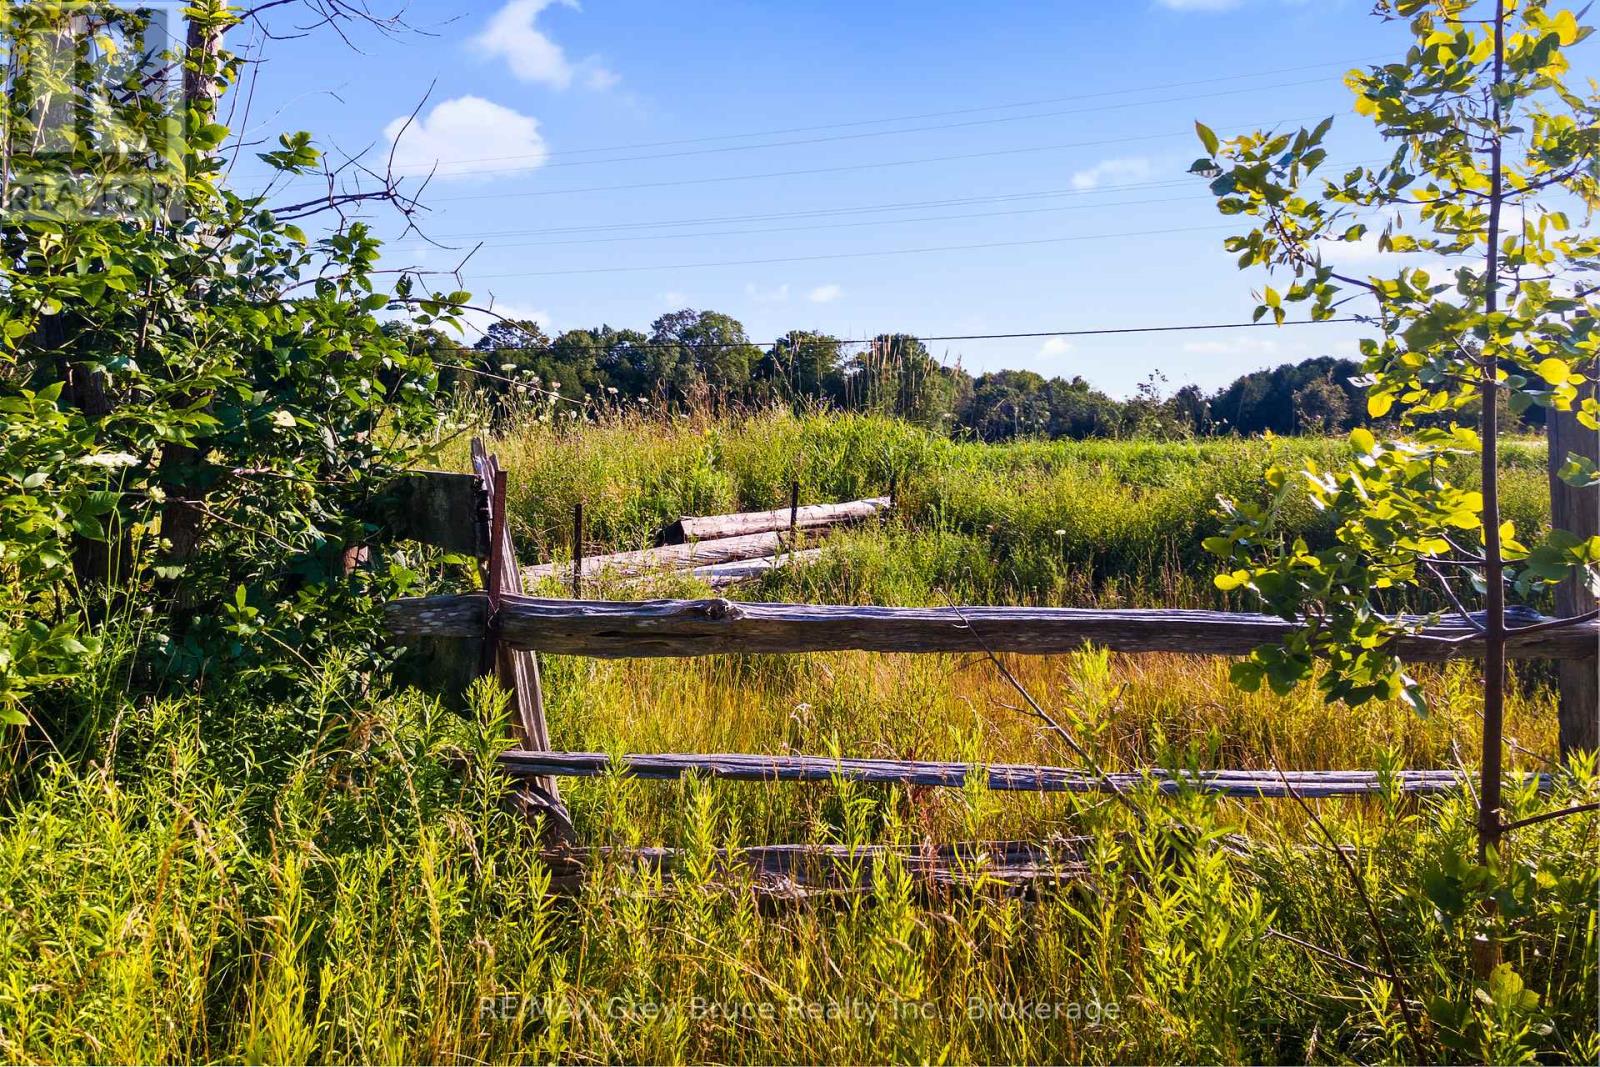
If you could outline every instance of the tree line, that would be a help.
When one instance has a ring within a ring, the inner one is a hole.
[[[646,331],[601,327],[569,330],[552,337],[532,320],[503,320],[491,325],[470,349],[463,349],[439,332],[396,326],[419,352],[433,355],[447,389],[487,399],[495,413],[503,415],[533,399],[538,407],[561,403],[556,396],[602,409],[637,407],[664,410],[750,408],[784,404],[888,415],[989,442],[1028,437],[1059,439],[1320,433],[1338,433],[1369,424],[1359,363],[1324,355],[1249,373],[1210,394],[1192,384],[1170,391],[1162,374],[1152,374],[1130,398],[1116,399],[1079,377],[1048,377],[1029,370],[998,370],[975,375],[934,357],[923,342],[907,334],[880,334],[869,342],[848,342],[821,332],[795,330],[765,348],[752,342],[741,322],[721,312],[684,309],[659,316]]]

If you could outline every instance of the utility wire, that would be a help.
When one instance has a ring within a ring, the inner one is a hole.
[[[1347,68],[1352,64],[1324,62],[1206,78],[1153,84],[1016,102],[815,125],[799,126],[690,138],[557,150],[543,154],[547,158],[673,147],[758,137],[771,137],[831,130],[858,128],[862,126],[960,116],[1118,96],[1132,93],[1161,91],[1332,68]],[[493,162],[504,160],[526,158],[526,154],[477,157],[451,161],[455,163]],[[246,180],[266,180],[275,176],[271,171],[249,175]],[[1270,85],[1249,87],[1238,92],[1259,91],[1283,86]],[[1181,100],[1196,99],[1219,94],[1186,94]],[[1125,106],[1169,101],[1135,101]],[[1287,83],[1292,86],[1313,83],[1308,81]],[[1356,62],[1384,57],[1368,56]],[[882,131],[887,134],[911,131]]]
[[[811,222],[798,225],[749,229],[600,237],[586,237],[527,242],[487,243],[480,246],[485,251],[512,249],[672,240],[686,240],[716,237],[872,227],[898,224],[983,219],[1130,206],[1141,206],[1187,202],[1214,203],[1215,198],[1203,192],[1190,195],[1084,204],[1083,203],[1002,211],[826,223]],[[422,244],[389,246],[390,250],[407,251],[429,247]]]
[[[1194,136],[1192,128],[1156,134],[1146,134],[936,156],[754,173],[596,186],[587,186],[505,193],[466,194],[447,197],[429,197],[430,204],[482,200],[500,200],[712,184],[890,168],[934,163],[1041,153],[1086,147],[1099,147],[1164,140]],[[1256,127],[1276,125],[1272,123],[1247,122],[1230,124]]]
[[[878,336],[890,338],[906,338],[920,342],[1034,339],[1260,328],[1272,326],[1295,326],[1361,322],[1365,320],[1360,315],[1318,320],[1287,320],[1282,323],[1258,321],[1253,322],[1093,328],[1052,331],[1040,331],[982,334],[917,336],[901,333]],[[435,367],[497,381],[518,389],[583,408],[587,402],[518,379],[465,364],[443,362],[433,359]],[[625,346],[630,349],[715,349],[740,347],[773,348],[794,342],[791,337],[774,341],[704,342],[630,342]],[[428,350],[416,354],[450,353],[460,355],[485,356],[504,349],[452,346]],[[816,341],[836,344],[842,347],[876,343],[879,338],[845,339],[817,337]]]
[[[1117,240],[1132,237],[1238,229],[1236,224],[1226,223],[1209,226],[1174,227],[1137,231],[1125,231],[1023,240],[943,245],[914,248],[819,254],[804,256],[664,264],[577,268],[473,275],[475,279],[485,280],[623,273],[757,265],[765,265],[937,253],[1048,245],[1094,240]]]
[[[1342,316],[1329,319],[1239,322],[1082,328],[1077,329],[954,335],[922,335],[901,331],[864,338],[841,339],[818,335],[800,338],[802,342],[810,340],[847,346],[873,344],[884,338],[904,338],[921,342],[939,342],[985,340],[1005,340],[1122,335],[1359,323],[1368,321],[1364,316]],[[739,347],[770,348],[795,343],[793,337],[767,341],[750,340],[719,342],[693,341],[642,341],[624,343],[626,349],[717,349]],[[517,351],[510,348],[497,349],[466,346],[450,346],[417,352],[426,355],[429,351],[484,355],[497,351]],[[497,377],[468,368],[445,364],[437,364]]]
[[[940,118],[1117,96],[1135,92],[1158,91],[1330,68],[1348,68],[1352,64],[1325,62],[1194,80],[1160,83],[1024,101],[815,125],[800,126],[689,138],[561,150],[549,154],[556,156],[611,152],[707,143],[723,140],[778,136],[880,124]],[[1357,62],[1389,57],[1380,54],[1363,58]],[[486,162],[506,157],[485,157]]]
[[[1061,188],[983,196],[914,201],[903,201],[832,208],[813,208],[804,210],[618,223],[511,230],[498,229],[439,234],[438,240],[470,240],[476,238],[503,236],[552,236],[685,226],[733,224],[962,206],[1093,195],[1131,190],[1194,187],[1195,181],[1191,174],[1178,178],[1083,187]]]
[[[930,132],[1111,111],[1289,88],[1325,83],[1319,78],[1206,93],[1096,106],[901,128],[718,147],[680,150],[671,152],[608,157],[602,159],[545,161],[546,153],[525,153],[496,157],[441,160],[426,173],[434,177],[470,176],[474,177],[546,171],[557,168],[594,166],[625,162],[638,162],[822,144],[925,132]],[[498,168],[470,169],[473,164],[495,159],[534,161],[523,165]],[[294,177],[279,184],[284,187],[311,182],[326,182],[325,177],[313,174]]]

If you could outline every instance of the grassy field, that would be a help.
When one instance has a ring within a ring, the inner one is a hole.
[[[622,421],[573,433],[535,425],[493,443],[511,473],[508,504],[524,563],[570,557],[572,505],[584,502],[590,551],[646,547],[660,526],[681,516],[787,506],[791,482],[799,481],[802,501],[836,501],[887,493],[892,485],[900,499],[899,522],[842,539],[834,558],[796,582],[770,585],[756,597],[923,604],[944,596],[975,603],[1222,605],[1210,579],[1217,562],[1199,546],[1218,529],[1217,498],[1264,499],[1261,474],[1272,462],[1297,466],[1306,458],[1333,465],[1344,454],[1342,440],[1295,438],[1263,440],[1028,442],[1004,445],[956,442],[890,419],[818,414],[806,417],[768,416],[731,423],[682,419],[666,425]],[[1546,522],[1548,502],[1543,442],[1510,442],[1504,450],[1503,508],[1521,530]],[[1285,513],[1286,529],[1315,541],[1327,539],[1326,525],[1303,502]],[[444,461],[466,470],[466,444],[456,441]],[[1475,482],[1474,461],[1463,463],[1462,480]]]
[[[1507,971],[1487,985],[1472,980],[1474,808],[1467,793],[1427,802],[1395,796],[1316,802],[1321,829],[1296,804],[1137,796],[1128,807],[1099,798],[854,786],[592,780],[562,783],[584,843],[685,847],[687,868],[669,883],[618,858],[599,865],[578,898],[552,897],[533,833],[501,803],[505,782],[482,769],[505,743],[504,702],[482,689],[468,718],[333,662],[306,665],[293,698],[262,706],[217,693],[137,703],[122,696],[114,641],[88,686],[112,729],[87,762],[37,759],[0,829],[0,1060],[788,1062],[1596,1061],[1600,826],[1591,816],[1519,830],[1495,873]],[[782,504],[796,475],[806,500],[848,499],[898,486],[904,504],[893,522],[840,537],[817,566],[773,576],[740,595],[863,603],[1219,604],[1200,545],[1217,493],[1250,494],[1272,456],[1335,458],[1338,441],[967,445],[876,419],[816,417],[522,429],[493,444],[510,470],[517,538],[526,562],[566,556],[571,503],[584,500],[594,543],[635,548],[675,516]],[[982,657],[830,655],[606,662],[548,657],[545,682],[555,747],[612,751],[742,751],[1077,763]],[[1007,658],[1017,677],[1106,767],[1470,767],[1476,760],[1480,703],[1472,664],[1424,670],[1433,710],[1426,720],[1397,705],[1329,706],[1307,689],[1282,697],[1233,691],[1223,661],[1175,655],[1120,656],[1092,650],[1058,658]],[[861,861],[853,891],[787,906],[759,900],[714,851],[754,843],[906,844],[1086,835],[1087,877],[1071,888],[1020,901],[983,884],[928,897],[893,858]],[[1507,720],[1516,772],[1551,769],[1555,713],[1539,670],[1520,669]],[[1508,450],[1508,506],[1520,527],[1541,521],[1543,451],[1531,444]],[[1513,816],[1600,796],[1593,761],[1567,767],[1552,798],[1513,788]],[[1374,909],[1370,917],[1324,831],[1340,843]],[[693,583],[661,581],[649,593],[696,593]],[[1315,538],[1318,520],[1307,508],[1291,520]]]

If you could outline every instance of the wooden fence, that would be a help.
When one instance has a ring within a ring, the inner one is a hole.
[[[492,670],[511,694],[517,746],[500,759],[528,813],[544,815],[546,831],[557,842],[570,842],[572,826],[554,779],[619,772],[639,778],[674,779],[689,774],[748,781],[856,781],[962,788],[976,776],[991,790],[1049,792],[1201,791],[1241,798],[1349,796],[1391,789],[1429,795],[1458,788],[1462,775],[1452,770],[1403,771],[1387,777],[1368,770],[1171,772],[1152,768],[1106,775],[1095,769],[715,753],[632,755],[617,761],[602,753],[551,751],[536,656],[538,652],[595,657],[685,657],[739,653],[786,654],[834,650],[1056,654],[1092,645],[1126,653],[1166,652],[1234,656],[1283,638],[1295,624],[1261,614],[1159,609],[1115,610],[985,606],[922,608],[743,603],[723,599],[626,602],[539,598],[523,595],[522,578],[561,574],[555,565],[520,569],[507,525],[505,473],[479,442],[473,441],[473,475],[419,472],[404,478],[380,513],[392,536],[413,538],[479,557],[483,592],[403,599],[385,606],[390,632],[428,655],[427,678],[440,689]],[[1574,663],[1593,675],[1600,643],[1600,620],[1546,627],[1537,615],[1516,618],[1509,655]],[[1481,636],[1468,621],[1419,621],[1419,628],[1397,641],[1397,652],[1408,660],[1433,661],[1480,655]],[[727,516],[702,531],[793,548],[798,516],[827,514],[790,503],[788,539],[774,527],[784,512],[756,513],[747,520]],[[698,554],[692,541],[666,550],[684,566],[722,566],[721,550]],[[749,852],[764,864],[770,852],[785,869],[806,846],[765,846]],[[655,549],[613,557],[625,575],[648,568],[634,563]],[[926,873],[935,883],[951,877],[949,865],[932,860]],[[1021,849],[1020,867],[1043,870],[1037,852]],[[860,502],[863,514],[879,514],[888,500]],[[664,538],[677,541],[692,524],[679,523]]]

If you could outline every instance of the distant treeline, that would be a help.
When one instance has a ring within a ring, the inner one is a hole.
[[[552,339],[534,321],[499,321],[469,350],[429,330],[414,335],[417,346],[434,350],[447,385],[488,399],[498,411],[553,401],[553,394],[602,408],[638,406],[669,410],[765,407],[783,403],[887,414],[991,442],[1021,437],[1092,438],[1334,433],[1369,423],[1355,361],[1322,356],[1247,374],[1211,395],[1191,384],[1167,393],[1163,376],[1154,374],[1127,400],[1114,399],[1079,376],[1046,378],[1032,371],[1004,370],[975,375],[935,359],[920,340],[905,334],[881,334],[865,345],[810,331],[791,331],[767,349],[751,343],[741,322],[719,312],[684,310],[659,316],[647,332],[609,327],[567,330]]]

